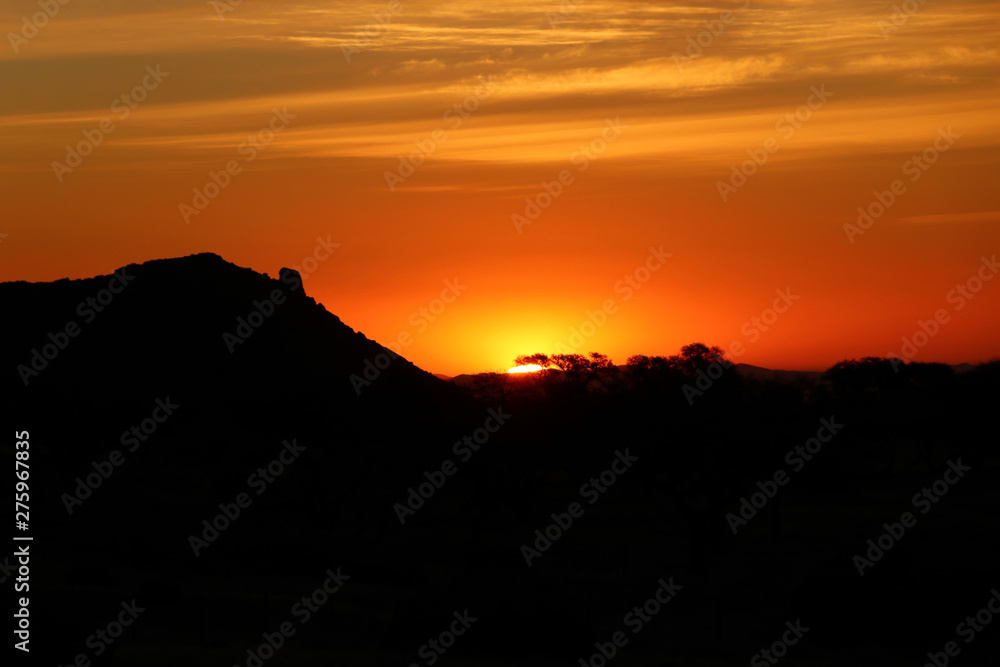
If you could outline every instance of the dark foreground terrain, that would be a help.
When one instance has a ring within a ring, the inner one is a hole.
[[[271,279],[208,254],[125,267],[115,278],[0,285],[6,315],[0,347],[4,360],[2,457],[19,473],[31,505],[27,530],[9,529],[32,542],[8,542],[0,556],[11,644],[21,597],[29,597],[31,660],[48,665],[653,665],[1000,665],[1000,567],[997,412],[1000,401],[1000,363],[966,369],[875,359],[842,362],[820,377],[730,367],[718,350],[695,343],[671,358],[633,358],[616,367],[596,357],[563,358],[563,369],[518,378],[484,375],[447,382],[391,355],[309,298],[293,270]],[[30,545],[29,581],[19,582],[17,549]]]

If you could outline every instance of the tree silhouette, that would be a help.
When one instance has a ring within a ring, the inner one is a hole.
[[[680,362],[680,358],[675,355],[670,357],[656,356],[634,355],[628,358],[626,369],[628,381],[631,389],[642,395],[666,393],[670,391],[675,391],[686,381],[687,377]]]
[[[505,406],[512,389],[510,385],[510,373],[495,371],[476,374],[472,382],[472,390],[477,397],[493,404]]]
[[[524,366],[537,365],[544,369],[552,365],[552,361],[548,355],[540,353],[529,355],[522,355],[515,358],[514,362],[515,366]]]
[[[708,346],[700,342],[682,346],[680,355],[669,357],[673,362],[686,373],[691,376],[696,375],[699,370],[703,371],[714,365],[718,365],[727,368],[732,365],[725,357],[725,353],[723,349],[717,346]]]

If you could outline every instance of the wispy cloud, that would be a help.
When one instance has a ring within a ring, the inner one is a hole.
[[[794,109],[810,84],[830,83],[838,103],[825,112],[824,137],[802,133],[781,160],[812,150],[915,145],[924,140],[928,128],[946,120],[961,120],[970,131],[967,146],[994,144],[1000,129],[996,116],[1000,59],[995,39],[1000,11],[996,4],[964,0],[946,6],[927,4],[887,41],[878,33],[877,22],[892,17],[892,5],[850,0],[832,5],[786,0],[751,2],[583,2],[554,26],[545,15],[560,9],[560,2],[407,2],[374,32],[361,53],[345,63],[340,47],[354,43],[386,2],[243,2],[221,20],[207,3],[184,0],[131,2],[105,0],[62,11],[18,54],[0,48],[0,76],[20,93],[0,100],[0,138],[8,148],[0,169],[42,168],[73,135],[107,114],[107,105],[149,63],[161,63],[175,74],[109,143],[109,150],[134,151],[132,160],[200,159],[234,141],[273,105],[290,105],[304,113],[267,159],[285,154],[383,156],[404,149],[413,137],[433,127],[443,110],[465,95],[478,76],[493,75],[500,86],[487,107],[435,159],[524,161],[559,160],[589,124],[610,114],[628,117],[635,127],[616,155],[685,156],[690,160],[714,159],[764,137],[780,115]],[[680,68],[672,57],[700,38],[707,46]],[[0,15],[10,26],[20,22],[16,7],[7,4]],[[719,31],[724,9],[734,17]],[[948,88],[947,99],[927,93]],[[891,124],[877,121],[892,112]]]

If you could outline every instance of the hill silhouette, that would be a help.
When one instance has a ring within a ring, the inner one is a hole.
[[[143,595],[165,618],[191,600],[176,596],[175,578],[225,571],[234,576],[277,559],[294,559],[296,572],[347,563],[356,573],[374,565],[340,550],[337,558],[320,556],[320,546],[336,543],[328,534],[313,540],[311,549],[292,537],[305,525],[324,530],[334,523],[343,534],[376,533],[394,517],[388,509],[410,482],[407,463],[423,458],[422,443],[448,444],[465,430],[470,403],[455,388],[397,356],[359,394],[350,376],[364,377],[366,362],[386,359],[387,349],[353,330],[307,295],[297,273],[283,268],[276,279],[234,265],[211,253],[126,266],[113,274],[82,280],[0,284],[0,297],[19,324],[4,328],[0,354],[4,356],[3,400],[13,427],[30,429],[37,469],[32,478],[32,518],[38,539],[79,553],[74,559],[55,564],[44,574],[49,632],[83,640],[92,630],[93,612],[80,614],[72,592],[88,589],[107,597]],[[247,474],[278,456],[283,441],[295,438],[307,448],[302,463],[289,469],[239,521],[243,528],[195,559],[186,538],[238,491],[247,491]],[[80,504],[67,498],[115,449],[125,460]],[[122,434],[147,419],[164,403],[180,406],[130,453],[135,437]],[[240,344],[227,340],[258,307],[270,311]],[[377,497],[381,486],[391,489],[378,507],[364,501],[365,512],[351,510],[352,499]],[[118,573],[141,561],[133,581],[113,595]],[[285,296],[280,304],[265,305],[277,289]],[[51,655],[52,659],[70,661],[74,654]],[[155,605],[158,594],[174,602]]]
[[[1000,553],[990,538],[1000,506],[994,412],[1000,399],[1000,364],[959,369],[873,358],[843,361],[819,375],[728,364],[719,349],[694,342],[670,358],[637,356],[618,366],[602,355],[560,357],[560,370],[515,376],[499,373],[437,378],[355,331],[308,296],[297,273],[283,268],[275,279],[204,254],[132,265],[93,279],[0,284],[0,295],[17,325],[3,327],[1,353],[8,371],[0,385],[8,430],[31,431],[32,610],[38,659],[68,665],[81,653],[96,664],[432,664],[596,664],[613,649],[623,664],[744,665],[798,621],[811,629],[789,652],[785,664],[918,664],[954,638],[955,620],[976,612],[989,597]],[[133,600],[145,611],[100,654],[86,640]],[[857,562],[907,510],[918,520],[867,564]],[[985,634],[962,651],[969,661],[996,659],[996,643]],[[307,615],[295,604],[335,577],[342,583]],[[442,653],[429,645],[463,617],[470,626]],[[258,648],[286,622],[296,630],[263,660]],[[926,516],[912,498],[924,489],[939,490]],[[936,482],[962,472],[942,493]]]

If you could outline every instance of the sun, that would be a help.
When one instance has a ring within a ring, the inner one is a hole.
[[[530,373],[537,372],[543,370],[542,366],[535,364],[530,365],[526,365],[513,367],[508,370],[508,374],[525,373]]]

